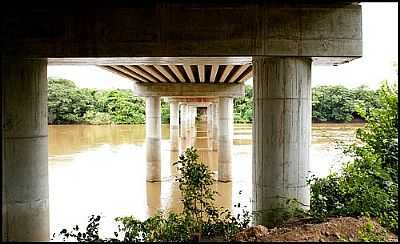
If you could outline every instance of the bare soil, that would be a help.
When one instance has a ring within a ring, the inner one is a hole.
[[[364,218],[341,217],[337,218],[331,218],[322,223],[310,223],[310,219],[293,219],[281,227],[269,228],[259,225],[251,227],[237,234],[234,239],[236,241],[249,241],[272,242],[300,241],[305,242],[318,242],[322,241],[324,242],[347,241],[358,241],[358,231],[367,224],[368,219]],[[385,241],[398,242],[398,238],[394,233],[387,232]],[[375,220],[372,220],[374,228],[374,232],[382,233],[386,230],[378,224]]]

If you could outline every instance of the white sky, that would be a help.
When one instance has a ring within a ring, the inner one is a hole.
[[[363,57],[346,64],[336,66],[312,66],[312,85],[343,85],[350,88],[365,84],[371,88],[376,89],[381,81],[385,79],[397,81],[397,75],[393,65],[398,63],[398,3],[362,3]],[[72,80],[80,87],[84,87],[104,89],[113,88],[132,88],[131,81],[95,66],[61,65],[48,65],[48,77],[58,77]],[[245,83],[251,83],[251,79],[249,81]]]

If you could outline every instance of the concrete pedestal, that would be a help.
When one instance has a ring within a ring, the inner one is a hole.
[[[175,151],[179,149],[179,117],[178,102],[174,101],[170,102],[170,144],[171,144],[170,148]]]
[[[218,130],[219,128],[218,135],[218,180],[223,182],[227,182],[232,180],[231,172],[232,170],[231,166],[232,162],[233,128],[233,97],[219,97],[219,107]]]
[[[48,165],[47,86],[47,60],[28,60],[7,58],[2,60],[2,68],[1,72],[3,87],[3,118],[4,154],[2,159],[3,181],[3,200],[2,204],[3,210],[2,229],[3,234],[2,241],[49,241],[49,200]]]
[[[146,180],[150,182],[161,181],[161,124],[160,101],[160,97],[146,97],[146,149],[147,167],[147,171]]]
[[[253,80],[254,102],[253,143],[253,210],[257,211],[271,209],[284,206],[286,199],[295,198],[305,205],[309,205],[309,189],[305,183],[309,168],[309,151],[311,139],[311,60],[307,58],[279,57],[253,57],[254,76]],[[256,224],[266,224],[270,218],[265,214],[256,219]]]

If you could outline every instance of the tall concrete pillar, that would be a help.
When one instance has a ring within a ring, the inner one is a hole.
[[[196,106],[192,106],[192,131],[191,129],[192,135],[192,143],[193,147],[196,139],[197,132],[196,127],[196,122],[197,108]]]
[[[185,132],[184,124],[184,120],[185,114],[184,109],[185,111],[184,106],[186,105],[182,104],[179,104],[180,112],[180,137],[183,138],[184,136],[184,130]]]
[[[212,147],[214,151],[217,151],[218,149],[218,105],[217,103],[213,103],[212,106],[213,107],[212,114],[213,119],[212,120],[212,133],[213,139],[212,137],[213,145]]]
[[[213,133],[212,135],[213,130],[212,125],[213,127],[213,110],[212,112],[213,107],[211,103],[207,106],[207,131],[208,143],[208,147],[211,151],[213,147]]]
[[[174,101],[171,101],[170,104],[170,136],[171,150],[178,150],[179,146],[179,117],[178,102]]]
[[[3,234],[2,241],[49,241],[49,200],[48,165],[47,86],[47,60],[30,60],[7,58],[2,58],[2,66],[1,73],[3,88],[2,92],[3,98],[3,126],[4,154],[2,159],[3,181],[3,222]]]
[[[151,97],[146,97],[146,149],[147,167],[147,171],[146,180],[150,182],[159,181],[161,180],[161,124],[160,101],[160,97],[153,96]]]
[[[232,167],[231,169],[232,163],[233,127],[233,97],[219,97],[219,107],[218,130],[219,128],[218,135],[218,180],[224,182],[231,181],[232,177],[231,175]]]
[[[187,147],[190,147],[192,144],[192,119],[191,121],[192,113],[191,107],[192,106],[188,105],[186,107],[186,131]]]
[[[271,209],[284,206],[285,200],[289,198],[295,198],[305,205],[309,205],[309,189],[305,183],[309,168],[309,151],[311,139],[311,62],[310,58],[280,57],[254,57],[253,62],[254,71],[253,84],[254,103],[253,142],[253,210],[257,211]],[[270,220],[267,214],[262,214],[257,218],[256,223],[267,224]]]
[[[187,134],[188,126],[187,120],[188,114],[188,105],[186,104],[181,104],[181,143],[182,151],[184,151],[188,145],[188,132]]]
[[[207,133],[209,138],[212,138],[212,127],[213,113],[212,108],[213,108],[212,104],[209,104],[207,107]]]

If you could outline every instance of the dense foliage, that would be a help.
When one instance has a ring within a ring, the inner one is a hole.
[[[366,108],[367,113],[372,108],[376,107],[376,92],[364,86],[352,89],[346,88],[343,86],[319,86],[312,88],[312,118],[314,122],[349,122],[355,119],[364,119],[358,112],[358,108],[361,107]],[[234,119],[235,123],[251,123],[253,115],[253,93],[251,85],[245,85],[245,97],[238,97],[234,99]]]
[[[383,226],[387,227],[393,231],[398,231],[398,98],[397,87],[390,87],[385,82],[377,92],[377,104],[375,108],[370,108],[369,111],[359,106],[358,113],[365,118],[367,123],[365,129],[357,129],[356,138],[362,142],[349,145],[344,152],[353,156],[353,160],[344,166],[341,173],[332,174],[325,178],[314,178],[311,182],[311,213],[315,216],[322,218],[330,216],[357,216],[366,215],[377,218]]]
[[[312,89],[312,117],[314,122],[324,122],[328,121],[333,122],[349,122],[355,119],[362,118],[358,111],[358,107],[363,107],[368,111],[376,106],[376,94],[374,91],[370,90],[363,86],[353,89],[349,89],[342,86],[319,86]]]
[[[134,96],[130,90],[118,89],[112,90],[80,89],[71,81],[63,79],[57,79],[49,78],[48,85],[48,104],[49,124],[56,124],[86,123],[91,124],[141,124],[145,123],[145,102],[143,98]],[[161,116],[162,123],[169,123],[169,104],[162,100],[161,103]]]
[[[252,122],[253,114],[253,89],[251,85],[245,85],[245,95],[244,97],[240,97],[234,98],[234,122],[237,123],[250,123]]]
[[[205,164],[198,162],[199,156],[194,148],[187,148],[185,152],[180,156],[178,161],[174,163],[177,167],[179,173],[176,178],[182,197],[183,209],[182,213],[164,212],[160,211],[155,215],[143,221],[137,220],[134,216],[120,217],[116,218],[119,224],[118,232],[115,232],[115,238],[109,238],[103,239],[99,237],[99,226],[100,216],[91,216],[86,231],[79,231],[79,226],[74,227],[72,231],[64,229],[58,234],[65,240],[71,238],[81,242],[104,241],[115,241],[134,242],[143,241],[147,242],[162,241],[185,241],[205,239],[211,239],[217,237],[224,240],[229,240],[238,232],[248,227],[250,220],[250,215],[248,211],[242,210],[242,213],[234,217],[229,210],[215,207],[215,198],[218,193],[211,188],[215,182],[213,174]]]
[[[85,88],[81,89],[75,86],[73,82],[68,80],[49,78],[48,104],[49,116],[49,123],[59,124],[68,123],[111,124],[143,124],[145,121],[145,103],[143,98],[133,96],[131,91],[119,89],[111,90],[98,90]],[[377,93],[364,87],[360,87],[353,89],[349,89],[342,86],[320,86],[312,88],[312,117],[314,122],[349,122],[355,119],[360,119],[364,118],[358,112],[359,107],[365,108],[367,112],[371,109],[377,106],[376,102]],[[251,123],[253,116],[253,93],[251,85],[245,85],[245,96],[234,98],[234,123]],[[161,106],[161,117],[162,123],[169,123],[169,104],[162,99]]]

